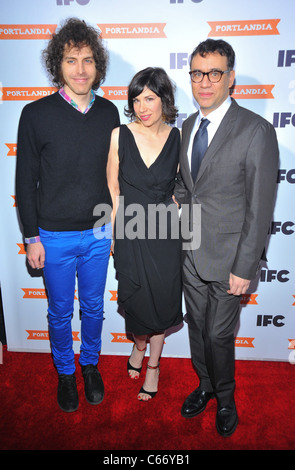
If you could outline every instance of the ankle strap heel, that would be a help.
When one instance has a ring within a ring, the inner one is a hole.
[[[142,366],[137,368],[133,366],[132,365],[130,362],[130,356],[127,363],[127,371],[130,378],[135,379],[139,378],[140,372],[141,374]],[[140,349],[138,348],[136,344],[134,342],[132,352],[133,352],[135,347],[138,351],[142,352],[146,350],[147,348],[147,346],[144,347],[146,348]],[[134,371],[138,373],[138,377],[137,374],[135,377],[131,377],[130,374],[131,371]],[[132,354],[131,352],[131,356]]]
[[[141,401],[148,401],[156,396],[157,392],[158,391],[149,391],[145,390],[143,386],[142,386],[140,390],[138,395],[138,399]],[[147,369],[155,370],[158,369],[159,371],[159,362],[157,366],[152,366],[148,364],[147,365]],[[149,398],[147,399],[143,399],[139,396],[142,394],[144,394],[149,396]]]
[[[147,365],[148,370],[149,369],[153,369],[154,370],[159,368],[160,365],[159,362],[157,366],[150,366],[148,363]]]

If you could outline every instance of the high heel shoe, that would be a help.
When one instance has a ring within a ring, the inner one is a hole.
[[[137,397],[139,401],[148,401],[153,398],[154,398],[157,393],[157,391],[149,391],[145,390],[143,386],[142,386],[139,392]],[[140,393],[149,395],[151,398],[146,400],[139,397]],[[159,369],[159,364],[156,366],[150,366],[148,363],[147,365],[147,369],[151,369],[156,370],[154,369]]]
[[[142,365],[140,368],[137,368],[131,365],[130,360],[130,356],[127,363],[127,369],[129,377],[133,379],[138,379],[142,369]],[[139,375],[135,377],[134,378],[130,377],[129,371],[133,371],[138,372]],[[135,343],[132,351],[133,352],[135,346],[138,351],[144,351],[148,348],[146,347],[142,349],[139,349]],[[131,356],[132,354],[131,352]]]

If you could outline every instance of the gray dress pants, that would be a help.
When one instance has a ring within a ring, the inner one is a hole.
[[[192,361],[200,381],[200,389],[209,392],[214,392],[217,399],[218,407],[234,407],[235,374],[235,330],[239,317],[241,296],[228,295],[227,291],[229,287],[229,280],[221,281],[205,281],[201,279],[197,272],[192,255],[192,251],[187,251],[183,266],[183,282],[189,332],[190,345]]]

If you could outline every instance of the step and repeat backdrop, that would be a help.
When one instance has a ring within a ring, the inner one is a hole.
[[[54,92],[41,63],[41,53],[54,30],[68,17],[77,17],[100,29],[110,56],[110,63],[106,80],[97,93],[114,103],[118,107],[122,123],[127,123],[124,113],[128,84],[135,73],[148,66],[162,66],[177,85],[176,100],[179,111],[176,127],[181,128],[183,121],[197,109],[192,97],[189,76],[189,57],[196,45],[209,37],[226,39],[236,51],[236,84],[233,95],[239,104],[263,116],[275,126],[280,146],[280,164],[278,172],[276,201],[267,242],[267,263],[263,264],[256,280],[252,282],[248,293],[242,297],[240,321],[236,333],[236,359],[271,360],[295,362],[295,248],[295,155],[295,85],[294,0],[273,1],[263,0],[157,0],[1,0],[0,9],[0,114],[1,118],[0,135],[0,211],[0,278],[8,349],[12,351],[49,352],[46,292],[42,274],[29,268],[26,262],[25,249],[15,196],[15,170],[17,154],[17,127],[22,108],[28,103]],[[130,338],[126,337],[123,312],[118,311],[117,298],[117,285],[112,256],[110,258],[105,295],[105,313],[102,354],[130,354]],[[187,324],[185,320],[181,328],[167,332],[163,356],[190,357]],[[78,296],[77,291],[73,320],[73,340],[75,352],[80,352],[80,326]]]

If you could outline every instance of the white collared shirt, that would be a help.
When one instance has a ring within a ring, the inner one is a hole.
[[[191,160],[192,148],[194,137],[199,127],[201,119],[205,118],[209,119],[210,123],[207,127],[208,137],[208,146],[209,146],[223,118],[229,108],[231,104],[231,99],[229,95],[226,100],[215,110],[210,113],[205,117],[200,110],[192,130],[189,144],[188,149],[188,157],[190,167],[191,165]]]

